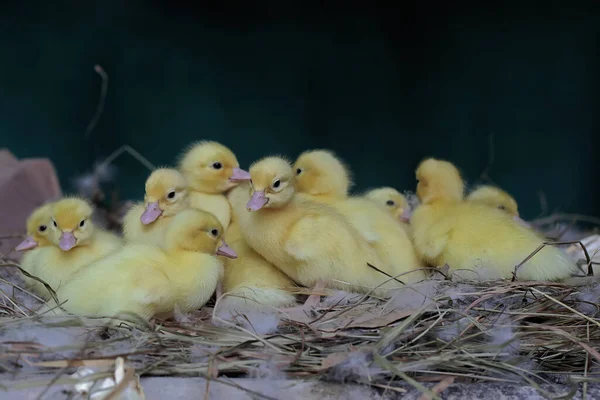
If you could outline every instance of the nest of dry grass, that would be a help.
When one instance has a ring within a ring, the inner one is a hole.
[[[210,306],[176,321],[158,321],[153,324],[110,326],[107,319],[39,316],[34,309],[40,301],[4,278],[0,306],[0,365],[11,388],[69,382],[68,374],[80,366],[108,369],[120,355],[141,375],[180,376],[199,376],[227,382],[227,378],[246,375],[258,378],[294,378],[306,380],[320,379],[360,383],[384,390],[395,390],[403,383],[407,383],[436,398],[435,391],[453,382],[478,380],[516,382],[532,385],[549,397],[575,394],[580,383],[600,381],[600,313],[598,284],[580,287],[544,282],[455,282],[447,280],[434,280],[398,290],[391,300],[383,301],[368,296],[334,293],[309,313],[300,309],[286,313],[274,311],[268,314],[249,313],[225,319]],[[572,385],[571,393],[552,394],[543,391],[541,384],[554,381],[558,378]],[[433,392],[423,384],[439,381]],[[93,379],[107,377],[111,372],[99,372]]]
[[[600,285],[596,278],[580,280],[578,286],[561,283],[505,281],[472,282],[444,276],[397,290],[390,300],[340,292],[330,292],[318,306],[309,311],[299,308],[287,311],[253,312],[231,315],[220,312],[220,304],[212,302],[197,312],[168,321],[134,324],[123,322],[117,327],[108,319],[40,315],[37,310],[43,301],[26,291],[16,262],[6,261],[0,271],[0,387],[9,389],[83,382],[72,374],[80,367],[93,368],[96,372],[84,380],[101,380],[112,375],[116,357],[122,357],[140,376],[199,376],[233,386],[238,386],[228,378],[244,376],[268,379],[320,380],[362,384],[386,392],[404,392],[403,386],[409,384],[433,399],[453,382],[492,381],[525,384],[535,387],[544,397],[573,397],[581,385],[600,381]],[[593,275],[594,257],[600,249],[600,236],[596,235],[572,244],[566,251],[580,261],[582,272]],[[567,383],[568,393],[547,393],[545,383]],[[265,395],[250,393],[257,398]]]

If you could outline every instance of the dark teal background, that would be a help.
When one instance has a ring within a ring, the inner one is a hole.
[[[179,150],[196,139],[217,139],[232,148],[243,166],[267,154],[278,153],[293,157],[306,148],[332,148],[352,166],[358,189],[387,184],[402,189],[414,189],[414,168],[424,156],[436,156],[455,161],[471,184],[479,178],[490,158],[490,136],[494,152],[489,177],[515,195],[526,218],[540,214],[539,192],[545,193],[550,211],[559,210],[600,215],[597,193],[598,97],[600,3],[535,2],[505,3],[502,9],[456,3],[451,6],[428,2],[395,8],[293,8],[262,1],[263,8],[208,8],[203,3],[120,1],[92,2],[8,2],[1,7],[0,34],[0,146],[7,146],[20,157],[47,156],[56,164],[64,190],[70,191],[70,180],[123,144],[130,144],[156,165],[172,164]],[[142,197],[146,169],[127,157],[117,160],[119,186],[127,196]],[[110,76],[105,112],[89,141],[83,135],[94,112],[101,84],[92,67],[98,62]]]

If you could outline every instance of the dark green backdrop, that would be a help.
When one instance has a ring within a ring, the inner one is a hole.
[[[233,148],[244,167],[264,154],[279,153],[293,157],[306,148],[324,147],[335,150],[353,167],[358,189],[385,184],[404,189],[414,189],[414,168],[421,158],[432,155],[455,161],[472,184],[487,166],[493,141],[492,179],[516,195],[525,218],[539,214],[538,191],[544,192],[551,209],[600,215],[600,205],[596,199],[598,123],[600,3],[524,2],[497,10],[470,5],[442,6],[427,2],[402,8],[358,9],[286,8],[275,3],[257,9],[232,7],[230,11],[170,2],[103,1],[93,2],[8,2],[1,7],[0,120],[0,145],[9,147],[20,157],[49,156],[56,165],[64,188],[70,190],[70,179],[122,144],[129,143],[157,165],[171,164],[179,150],[193,140],[206,138],[220,141]],[[128,196],[141,197],[147,170],[126,158],[118,160],[118,183]],[[88,141],[83,133],[95,110],[101,82],[92,67],[98,62],[110,75],[109,93],[101,123]]]

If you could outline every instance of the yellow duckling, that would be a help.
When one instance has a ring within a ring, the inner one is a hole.
[[[237,257],[235,252],[222,241],[223,230],[221,224],[212,214],[198,210],[186,209],[177,214],[167,228],[164,248],[149,244],[133,243],[128,244],[119,251],[83,268],[66,284],[58,290],[57,295],[64,309],[68,312],[81,315],[114,317],[119,316],[126,318],[122,313],[132,313],[149,320],[153,316],[164,318],[172,315],[176,309],[182,312],[190,312],[203,306],[210,298],[214,292],[223,270],[222,261],[215,256]]]
[[[53,246],[52,242],[48,238],[52,221],[52,209],[53,203],[48,203],[34,210],[28,218],[26,223],[27,237],[14,249],[18,251],[25,251],[20,264],[22,269],[37,277],[37,268],[40,261],[39,253],[44,247]],[[48,298],[49,294],[45,287],[39,282],[28,277],[24,277],[26,285],[31,291],[39,295]]]
[[[490,206],[490,207],[497,208],[504,211],[514,218],[514,220],[527,227],[531,226],[520,218],[516,200],[508,193],[496,187],[485,185],[479,187],[470,193],[466,198],[467,201],[473,202]]]
[[[280,308],[294,305],[296,301],[295,297],[290,291],[295,285],[291,279],[253,250],[243,239],[239,225],[234,217],[225,235],[227,242],[238,255],[238,259],[227,259],[224,264],[225,270],[223,283],[224,291],[230,294],[221,302],[221,307],[243,311],[257,309]],[[247,197],[248,187],[246,183],[231,190],[228,197],[236,196],[236,192],[241,191],[241,195]]]
[[[146,181],[144,203],[137,204],[130,209],[124,217],[123,226],[124,237],[127,242],[137,242],[158,245],[163,245],[166,227],[177,213],[189,207],[187,183],[183,175],[175,169],[162,168],[153,171]]]
[[[374,293],[385,293],[385,289],[400,286],[396,282],[384,283],[388,278],[367,265],[383,265],[376,253],[342,215],[329,206],[315,202],[303,195],[295,195],[294,174],[290,163],[280,157],[267,157],[253,164],[250,169],[251,185],[250,193],[240,190],[245,196],[237,195],[230,198],[235,217],[239,224],[243,237],[248,245],[296,282],[309,287],[326,285],[330,287],[365,292],[383,283],[383,286]]]
[[[417,192],[421,204],[415,211],[411,219],[415,246],[419,254],[432,265],[437,266],[448,264],[452,270],[464,269],[475,271],[479,274],[464,275],[475,279],[512,278],[515,267],[525,259],[542,244],[543,240],[530,230],[514,221],[506,212],[485,205],[463,201],[464,184],[458,170],[451,163],[434,159],[425,159],[416,170]],[[553,247],[546,246],[518,269],[517,278],[525,280],[556,280],[570,276],[577,269],[565,254]]]
[[[466,198],[466,200],[483,204],[503,210],[512,216],[519,216],[518,207],[516,200],[506,192],[496,187],[485,185],[479,187],[471,192]]]
[[[231,150],[220,143],[208,141],[202,141],[191,146],[183,155],[179,164],[179,168],[187,180],[189,185],[191,207],[207,211],[215,215],[226,230],[229,225],[231,218],[231,210],[229,202],[223,194],[238,184],[239,180],[249,180],[248,172],[240,169],[237,159]]]
[[[50,221],[46,229],[48,233],[46,237],[54,245],[41,247],[37,251],[35,264],[30,273],[46,282],[56,291],[62,284],[66,283],[73,274],[82,267],[118,250],[122,245],[121,238],[95,227],[91,221],[92,207],[84,200],[72,197],[62,199],[52,204]],[[45,299],[49,298],[49,294],[43,285],[36,281],[32,287],[36,293]]]
[[[373,189],[365,193],[364,197],[374,202],[387,211],[396,219],[400,221],[405,225],[409,225],[411,214],[411,208],[405,196],[395,189],[390,187],[382,187],[380,188]]]
[[[346,165],[331,152],[327,150],[311,150],[303,153],[298,157],[293,167],[297,178],[295,184],[297,192],[310,195],[313,200],[323,203],[333,203],[348,197],[349,190],[352,185],[350,170]]]
[[[371,200],[361,197],[348,197],[347,192],[350,185],[348,168],[331,152],[324,150],[316,150],[303,153],[293,166],[296,173],[296,187],[299,192],[308,195],[315,201],[329,204],[344,216],[374,249],[383,263],[376,266],[392,276],[397,276],[401,282],[414,282],[426,279],[422,264],[415,251],[407,230],[386,212]]]

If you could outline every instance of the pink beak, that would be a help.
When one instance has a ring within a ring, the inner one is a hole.
[[[228,179],[232,182],[240,182],[247,181],[251,180],[251,176],[250,173],[244,170],[237,167],[233,168],[233,172],[230,178]]]
[[[75,247],[76,243],[76,239],[73,234],[72,232],[63,232],[60,239],[59,243],[59,247],[64,251],[68,251]]]
[[[222,240],[222,245],[218,248],[216,254],[219,256],[223,256],[232,259],[236,259],[238,256],[236,252],[223,241]]]
[[[31,249],[36,247],[38,244],[33,238],[32,236],[27,236],[24,241],[23,241],[14,249],[17,251],[22,251]]]
[[[153,203],[148,203],[144,212],[141,216],[140,221],[145,225],[147,225],[155,221],[159,218],[162,213],[162,211],[159,206],[159,202],[151,202]]]
[[[268,200],[265,195],[265,190],[261,190],[263,191],[255,191],[252,196],[251,198],[247,203],[247,211],[251,212],[259,210],[265,206],[268,202]]]
[[[404,208],[402,215],[400,216],[400,220],[405,223],[409,223],[412,215],[412,210],[411,212],[410,208],[406,208],[405,210]]]

